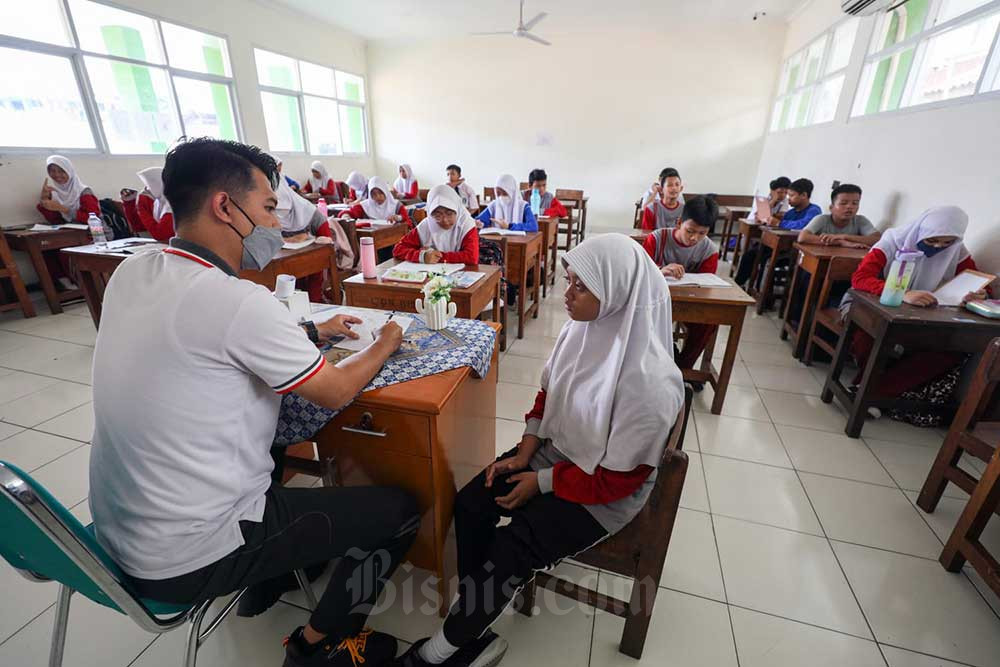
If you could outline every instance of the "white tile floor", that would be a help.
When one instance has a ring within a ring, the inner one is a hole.
[[[915,498],[942,436],[941,431],[916,429],[886,420],[868,423],[860,440],[845,437],[842,411],[818,401],[824,366],[807,369],[793,360],[773,318],[750,316],[723,416],[710,415],[711,389],[697,396],[686,443],[690,466],[642,664],[693,667],[869,666],[1000,665],[1000,602],[972,571],[951,575],[935,561],[964,503],[964,494],[952,487],[933,516],[916,509]],[[0,322],[0,457],[25,467],[86,522],[88,444],[93,426],[89,389],[93,330],[86,308],[75,305],[66,314],[25,320],[8,314]],[[506,664],[600,667],[637,664],[616,651],[623,623],[618,619],[546,594],[536,617],[505,616],[496,627],[512,644]],[[65,664],[74,667],[158,667],[178,664],[183,633],[155,637],[138,630],[124,617],[75,598]],[[520,440],[522,416],[533,402],[541,366],[565,318],[558,290],[547,299],[540,316],[501,358],[496,427],[497,450],[502,452]],[[0,665],[45,666],[54,607],[55,586],[27,583],[5,564],[0,569]],[[306,618],[300,595],[290,594],[269,613],[255,619],[229,618],[204,647],[201,665],[279,665],[283,635]],[[401,595],[383,605],[371,624],[411,642],[437,627],[433,614],[402,611],[407,594],[418,600],[426,572],[401,570],[396,577]],[[629,584],[609,574],[564,563],[559,574],[624,596]],[[1000,526],[994,518],[983,541],[1000,552]]]

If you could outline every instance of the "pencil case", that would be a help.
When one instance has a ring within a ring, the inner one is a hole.
[[[1000,319],[1000,300],[991,299],[989,300],[976,300],[967,302],[965,306],[970,311],[988,318],[996,319]]]

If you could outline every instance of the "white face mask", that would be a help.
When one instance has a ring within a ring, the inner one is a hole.
[[[504,195],[498,197],[499,202],[505,209],[509,206],[511,202],[511,197]]]

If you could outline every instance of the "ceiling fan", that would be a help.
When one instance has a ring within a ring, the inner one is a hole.
[[[504,31],[494,32],[475,32],[470,34],[480,36],[505,35],[511,35],[518,38],[523,38],[531,40],[546,46],[552,45],[550,42],[532,33],[531,29],[547,16],[547,12],[541,12],[525,24],[523,17],[524,0],[520,0],[519,21],[517,26],[513,32]]]

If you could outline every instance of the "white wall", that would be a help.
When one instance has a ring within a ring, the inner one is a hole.
[[[118,5],[196,28],[202,28],[228,37],[238,107],[243,126],[245,142],[267,148],[267,139],[252,53],[253,47],[265,48],[364,75],[366,71],[366,42],[356,35],[310,19],[300,18],[287,9],[276,10],[267,4],[245,0],[173,0],[169,3],[156,0],[115,0]],[[6,226],[37,221],[39,217],[34,208],[44,176],[45,153],[19,154],[0,154],[0,224]],[[135,171],[163,161],[159,156],[123,157],[96,154],[71,156],[79,174],[99,197],[117,197],[121,187],[140,187]],[[352,168],[368,173],[372,169],[373,158],[327,157],[322,158],[333,176],[342,180]],[[297,179],[305,178],[312,158],[306,154],[293,155],[282,154],[285,172]]]
[[[1000,212],[996,192],[1000,176],[996,147],[1000,145],[1000,99],[977,101],[933,109],[903,111],[853,119],[849,115],[864,54],[875,20],[864,19],[847,77],[837,118],[831,123],[767,135],[756,183],[766,186],[768,180],[778,175],[811,178],[817,186],[813,201],[826,208],[828,188],[834,179],[859,184],[863,189],[862,211],[883,228],[907,223],[929,206],[940,204],[959,204],[971,217],[966,243],[978,264],[992,271],[1000,271]],[[813,0],[790,24],[784,52],[789,55],[840,19],[839,0]]]
[[[369,75],[375,103],[372,112],[379,174],[392,174],[399,162],[411,162],[423,187],[443,181],[445,165],[456,161],[474,189],[493,185],[499,173],[508,172],[523,182],[534,166],[548,170],[550,187],[583,188],[590,197],[588,225],[630,227],[636,199],[664,166],[676,166],[692,192],[749,193],[758,162],[779,64],[785,26],[779,21],[663,25],[661,21],[643,28],[617,29],[611,24],[606,32],[559,31],[557,17],[549,17],[543,32],[555,45],[548,48],[507,37],[439,39],[435,36],[398,43],[369,42]]]

